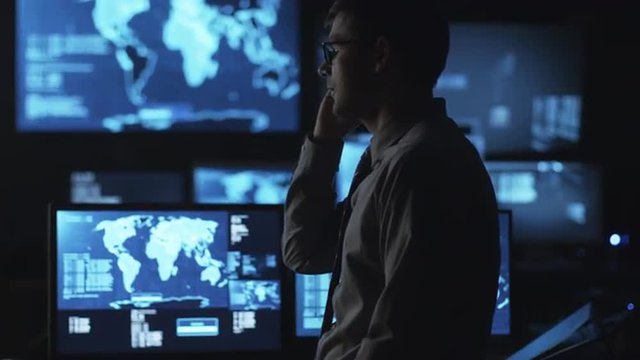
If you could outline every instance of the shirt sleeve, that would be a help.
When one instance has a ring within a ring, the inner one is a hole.
[[[338,222],[341,205],[336,206],[335,178],[343,145],[343,142],[320,142],[307,137],[303,144],[297,166],[294,172],[285,202],[282,244],[283,260],[286,266],[295,272],[311,274],[326,273],[332,271],[336,251]]]

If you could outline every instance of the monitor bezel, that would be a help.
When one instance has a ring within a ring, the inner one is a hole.
[[[65,204],[49,203],[47,214],[48,229],[47,242],[47,358],[61,360],[99,359],[104,360],[116,359],[120,360],[129,358],[137,360],[155,359],[159,360],[188,358],[193,360],[208,359],[213,355],[218,359],[237,359],[239,355],[248,358],[279,358],[284,350],[287,342],[287,309],[290,305],[285,301],[289,281],[283,261],[279,261],[278,267],[280,274],[281,289],[280,326],[280,343],[277,349],[254,350],[246,351],[240,350],[197,352],[179,352],[145,353],[136,354],[124,352],[81,354],[60,354],[57,350],[58,345],[56,333],[57,329],[57,308],[58,304],[57,295],[57,246],[56,241],[57,227],[56,216],[59,211],[198,211],[271,211],[279,213],[280,222],[278,226],[283,227],[283,209],[282,205],[262,204],[153,204],[149,203],[141,204],[128,203],[120,204]]]

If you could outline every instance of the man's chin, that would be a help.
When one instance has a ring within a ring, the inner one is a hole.
[[[333,112],[336,117],[341,118],[350,118],[352,114],[351,113],[348,109],[337,101],[334,101],[333,108]]]

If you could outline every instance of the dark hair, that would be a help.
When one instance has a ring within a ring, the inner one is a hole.
[[[344,13],[351,17],[361,37],[375,39],[382,36],[388,39],[392,47],[394,55],[401,56],[407,71],[411,73],[411,78],[419,82],[419,86],[428,86],[432,90],[446,65],[449,49],[449,25],[435,0],[335,0],[328,12],[326,20],[326,26],[330,27],[336,17],[340,13]]]

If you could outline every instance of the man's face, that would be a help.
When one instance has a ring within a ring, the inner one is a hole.
[[[344,13],[339,13],[333,21],[328,39],[329,49],[328,53],[330,61],[321,65],[320,72],[325,74],[328,89],[334,101],[333,110],[334,114],[339,117],[353,119],[366,118],[371,109],[371,74],[372,65],[364,43],[357,35],[355,24],[351,17]]]

